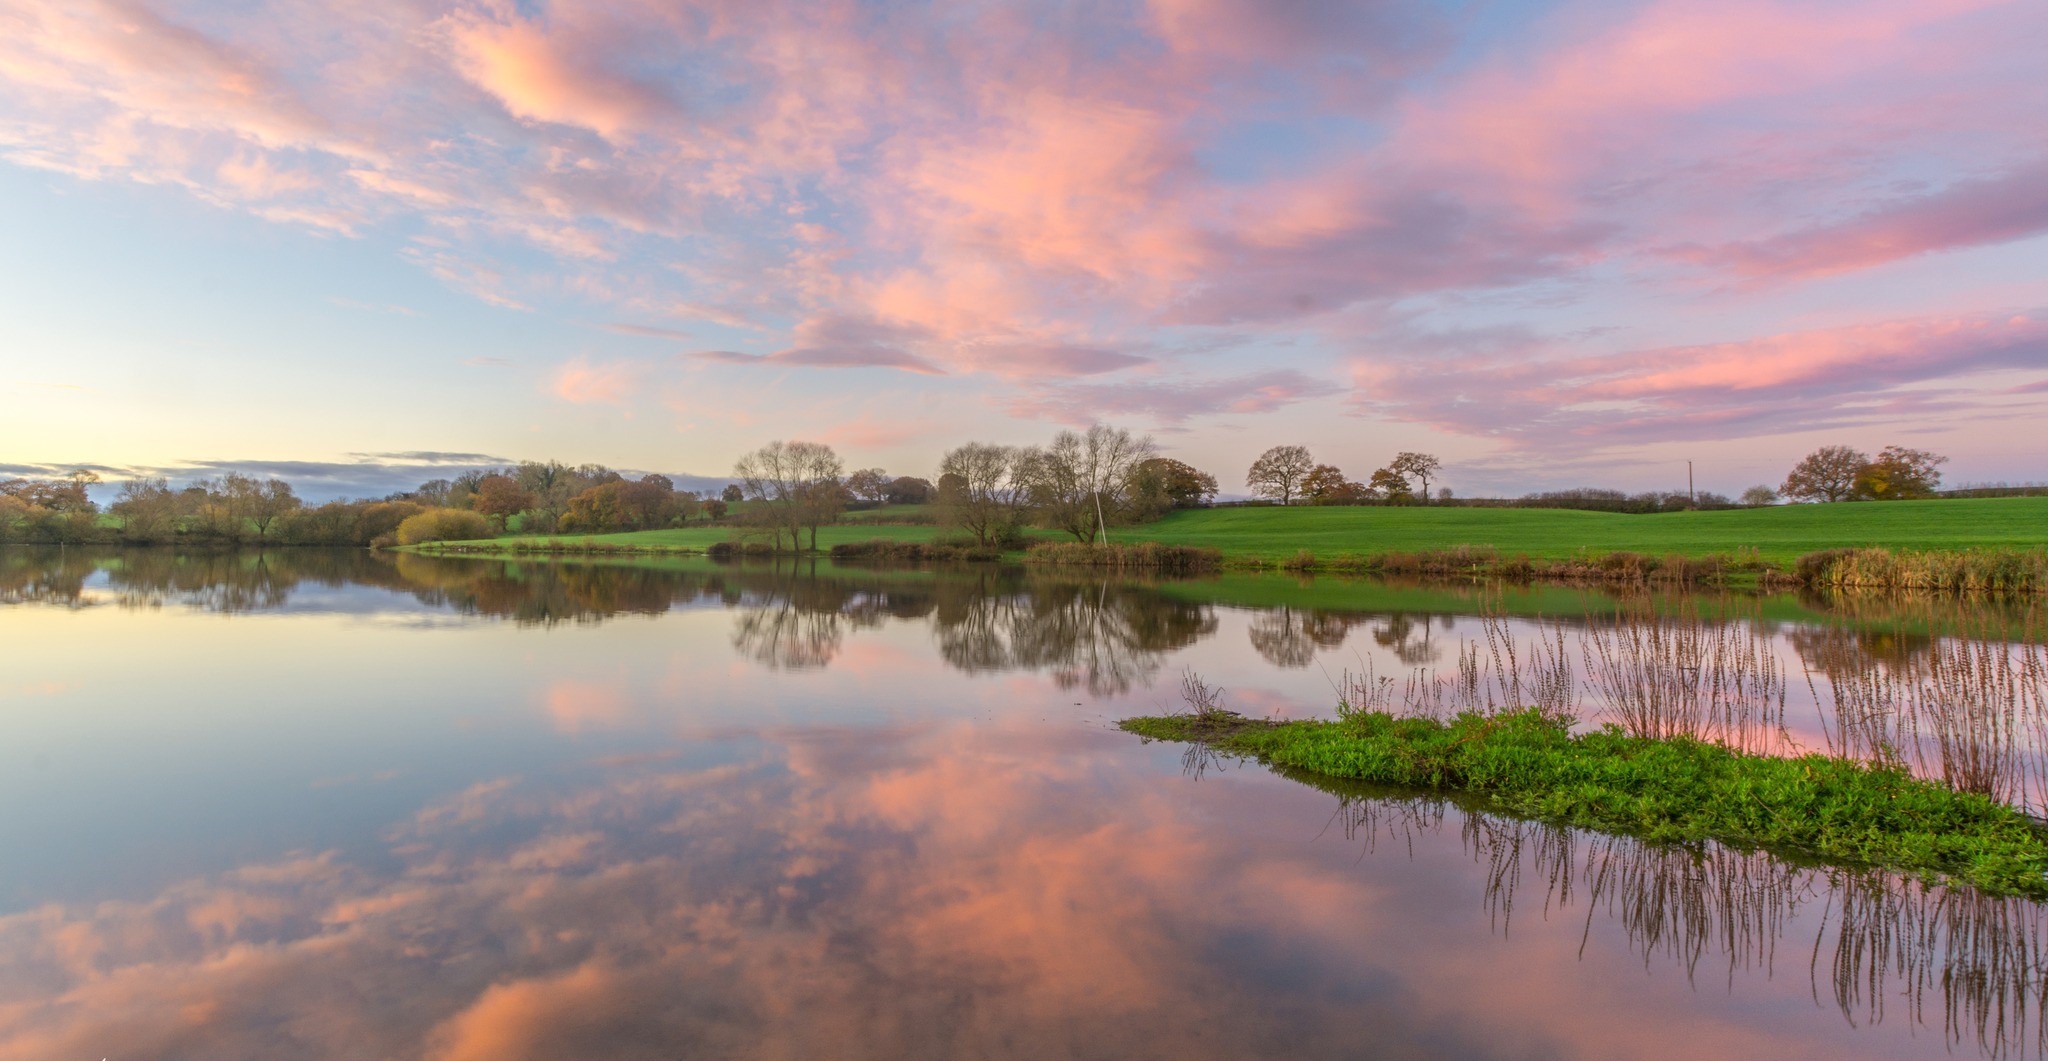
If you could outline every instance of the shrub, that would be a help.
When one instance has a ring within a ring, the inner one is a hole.
[[[1076,542],[1047,542],[1033,546],[1025,555],[1026,562],[1061,564],[1184,573],[1208,572],[1220,568],[1222,556],[1218,549],[1163,545],[1155,543],[1094,545]]]
[[[456,509],[433,509],[407,518],[397,526],[396,538],[399,545],[412,545],[434,541],[470,540],[488,538],[494,534],[491,525],[485,517],[473,511]]]

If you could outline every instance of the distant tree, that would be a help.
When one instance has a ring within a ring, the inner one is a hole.
[[[1430,492],[1429,486],[1430,480],[1441,468],[1441,462],[1437,457],[1428,454],[1404,451],[1397,454],[1387,467],[1418,485],[1415,495],[1426,502]]]
[[[1777,503],[1779,499],[1778,491],[1770,486],[1760,484],[1747,489],[1741,494],[1740,499],[1743,505],[1757,507],[1773,505]]]
[[[97,507],[89,498],[88,487],[101,481],[97,473],[81,469],[57,479],[11,479],[0,482],[0,494],[17,498],[27,507],[46,509],[50,511],[90,513],[97,511]]]
[[[1858,496],[1875,500],[1902,500],[1930,497],[1938,489],[1941,477],[1938,467],[1949,459],[1927,451],[1891,445],[1886,447],[1859,472],[1856,482]]]
[[[858,469],[847,476],[845,485],[855,500],[867,503],[879,503],[886,500],[889,480],[884,471],[878,468]]]
[[[1363,489],[1353,490],[1358,485],[1347,480],[1341,470],[1330,464],[1318,464],[1302,480],[1300,486],[1300,496],[1312,504],[1327,505],[1354,503],[1356,496]]]
[[[1411,486],[1405,477],[1390,467],[1384,467],[1375,471],[1367,482],[1367,488],[1381,496],[1387,504],[1404,505],[1412,503],[1414,497]]]
[[[126,481],[110,509],[122,522],[121,532],[124,540],[147,543],[165,540],[175,534],[180,496],[170,488],[166,479],[145,477]]]
[[[835,520],[844,507],[846,495],[841,479],[844,467],[832,448],[822,443],[775,441],[739,459],[733,472],[740,480],[746,498],[760,505],[763,523],[776,529],[778,544],[783,530],[788,532],[792,551],[802,546],[799,532],[808,529],[810,546],[815,551],[818,526]]]
[[[447,504],[454,486],[450,479],[435,479],[423,483],[408,494],[408,498],[429,506],[443,506]]]
[[[1446,486],[1438,489],[1436,493],[1436,498],[1439,503],[1443,503],[1451,501],[1454,496],[1452,489]]]
[[[536,506],[536,497],[513,477],[500,474],[482,478],[472,488],[470,508],[493,521],[495,525],[502,528],[512,516]]]
[[[1284,505],[1292,502],[1305,478],[1313,469],[1315,465],[1306,447],[1295,445],[1274,446],[1265,452],[1249,467],[1246,483],[1255,496],[1273,499]]]
[[[590,487],[572,498],[561,520],[562,530],[597,533],[655,528],[668,525],[676,510],[676,496],[665,477],[651,476],[638,481],[614,480]]]
[[[1034,452],[1024,465],[1032,503],[1045,525],[1070,533],[1079,541],[1092,543],[1099,534],[1105,537],[1109,514],[1124,512],[1132,468],[1155,453],[1156,447],[1151,438],[1136,436],[1124,429],[1096,423],[1084,433],[1062,430],[1048,447]]]
[[[712,520],[723,519],[728,513],[728,502],[721,497],[715,497],[703,501],[703,508],[708,518]]]
[[[740,484],[729,484],[721,491],[720,498],[728,504],[739,502],[744,499],[745,494]]]
[[[1210,503],[1219,488],[1214,477],[1176,459],[1155,457],[1139,462],[1132,470],[1127,490],[1127,514],[1133,521],[1142,522],[1158,518],[1172,510],[1199,507]]]
[[[1857,480],[1870,461],[1867,455],[1847,446],[1825,446],[1806,456],[1792,469],[1780,490],[1784,497],[1797,501],[1839,502],[1854,499],[1857,495]]]
[[[248,521],[255,528],[259,542],[268,542],[286,520],[299,511],[303,505],[290,484],[276,477],[265,481],[250,500],[247,510]]]
[[[1029,490],[1028,474],[1032,459],[1030,452],[1013,447],[987,443],[968,443],[947,452],[942,459],[938,503],[943,523],[973,533],[978,544],[985,546],[1011,537],[1026,515]]]
[[[903,505],[924,504],[930,501],[935,489],[932,483],[922,478],[903,476],[890,480],[885,489],[884,499],[887,503]]]

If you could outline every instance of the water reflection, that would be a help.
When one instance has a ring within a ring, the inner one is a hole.
[[[1458,670],[1456,703],[1562,686],[1508,680],[1499,631],[1572,639],[1628,608],[1714,614],[1764,638],[1787,668],[1811,660],[1820,692],[1863,673],[1920,674],[1945,652],[1940,615],[1889,604],[1830,636],[1812,601],[1658,596],[1648,604],[1592,592],[1319,582],[1307,587],[1237,577],[1153,584],[1036,569],[876,570],[805,564],[495,562],[308,550],[213,555],[0,550],[0,644],[28,643],[0,679],[10,738],[0,749],[0,847],[47,872],[0,874],[0,1058],[888,1056],[1902,1057],[1925,1053],[1936,1027],[1962,1052],[2038,1054],[2044,949],[2039,907],[1816,869],[1723,848],[1659,849],[1498,818],[1448,801],[1339,789],[1344,829],[1325,830],[1328,794],[1180,748],[1145,747],[1099,722],[1159,696],[1190,665],[1228,680],[1236,707],[1328,709],[1327,668],[1361,655],[1391,666]],[[1897,748],[1921,726],[1838,738]],[[1064,710],[1084,690],[1122,703]]]
[[[1831,1004],[1852,1027],[1894,1020],[1941,1029],[1950,1045],[1971,1048],[1991,1057],[2048,1055],[2048,905],[1935,886],[1890,874],[1802,866],[1765,852],[1736,850],[1719,844],[1660,845],[1488,813],[1477,805],[1333,781],[1316,775],[1285,772],[1290,778],[1337,795],[1344,834],[1376,852],[1382,839],[1398,840],[1409,849],[1455,822],[1464,847],[1484,870],[1484,910],[1501,934],[1509,934],[1518,916],[1548,919],[1581,909],[1581,955],[1602,926],[1616,927],[1643,962],[1676,964],[1696,986],[1703,967],[1712,963],[1728,986],[1747,974],[1775,975],[1782,960],[1805,963],[1816,1003]]]

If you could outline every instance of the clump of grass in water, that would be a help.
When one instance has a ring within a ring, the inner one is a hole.
[[[1493,602],[1482,603],[1483,641],[1461,640],[1454,673],[1445,676],[1428,667],[1411,669],[1402,690],[1401,705],[1405,715],[1438,719],[1464,713],[1491,715],[1504,711],[1534,709],[1543,716],[1565,725],[1577,721],[1576,678],[1560,624],[1539,630],[1538,636],[1526,647],[1513,636],[1509,621]],[[1371,660],[1361,660],[1358,671],[1346,670],[1337,682],[1339,718],[1377,711],[1392,713],[1395,679],[1379,676]]]
[[[1487,717],[1466,713],[1446,722],[1371,712],[1336,721],[1260,722],[1229,716],[1193,722],[1200,714],[1126,719],[1121,727],[1146,738],[1194,742],[1276,766],[1389,786],[1472,793],[1506,814],[1670,842],[1716,841],[1804,854],[1839,863],[1873,865],[1964,882],[1989,892],[2048,898],[2048,840],[2018,811],[1978,794],[1964,793],[1893,770],[1814,755],[1796,759],[1749,755],[1687,738],[1654,739],[1630,736],[1613,727],[1575,737],[1557,720],[1526,710]]]

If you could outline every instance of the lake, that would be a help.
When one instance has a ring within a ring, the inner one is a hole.
[[[1638,709],[1763,750],[1890,754],[1922,773],[1991,769],[2014,802],[2041,806],[2039,703],[2018,703],[1988,753],[1924,718],[1870,714],[1920,662],[1991,649],[2037,681],[2039,628],[2028,607],[1890,598],[1645,594],[1233,575],[1177,582],[1019,569],[881,570],[809,562],[723,566],[700,560],[549,564],[305,550],[217,555],[0,548],[0,1058],[153,1058],[1198,1057],[1573,1058],[2042,1056],[2048,929],[2042,906],[1710,846],[1675,849],[1504,818],[1458,801],[1299,779],[1118,732],[1116,719],[1176,708],[1182,675],[1195,671],[1250,716],[1327,717],[1347,689],[1440,710],[1518,695],[1522,669],[1554,642],[1589,726]],[[1724,681],[1709,700],[1697,680],[1628,708],[1615,682],[1648,657],[1625,641],[1680,615]]]

